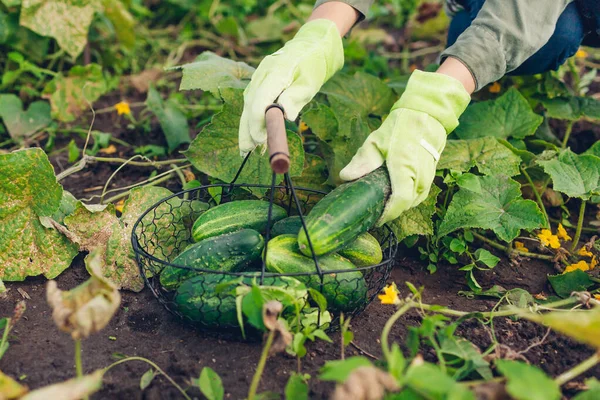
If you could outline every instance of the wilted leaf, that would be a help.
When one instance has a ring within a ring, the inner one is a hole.
[[[91,374],[85,375],[79,378],[74,378],[61,383],[56,384],[44,387],[31,392],[20,398],[20,400],[46,400],[50,399],[73,400],[79,400],[94,393],[100,389],[102,385],[102,381],[104,370],[97,370]]]
[[[352,371],[345,382],[341,385],[337,386],[330,400],[365,399],[382,399],[385,393],[398,390],[399,387],[394,377],[387,372],[373,366],[361,366]]]
[[[388,223],[388,225],[397,237],[398,242],[409,236],[414,235],[429,235],[433,234],[433,224],[432,217],[436,210],[437,197],[442,190],[434,184],[432,184],[428,197],[419,205],[408,210],[403,213],[396,219]]]
[[[473,228],[492,229],[500,239],[509,242],[519,235],[521,229],[531,230],[540,227],[544,224],[544,218],[536,203],[530,200],[524,200],[521,196],[519,183],[507,177],[487,176],[482,177],[464,173],[463,177],[468,177],[468,186],[459,182],[461,188],[454,196],[449,206],[443,221],[439,228],[438,235],[444,236],[460,228]]]
[[[578,341],[600,350],[600,307],[596,306],[590,310],[571,310],[567,312],[556,311],[543,314],[526,313],[522,314],[523,317],[538,323],[546,325],[556,331],[571,337]]]
[[[562,396],[560,390],[559,385],[545,374],[542,370],[535,366],[526,364],[520,361],[506,360],[497,360],[496,365],[498,369],[507,379],[506,387],[509,394],[516,400],[559,400]]]
[[[571,97],[566,97],[544,98],[540,100],[542,104],[546,109],[546,116],[552,118],[570,120],[574,121],[584,117],[596,120],[596,119],[600,119],[600,101],[591,97],[579,97],[573,96]]]
[[[25,394],[28,390],[28,388],[20,384],[15,380],[9,376],[5,374],[0,371],[0,399],[15,399],[19,398]]]
[[[573,153],[570,149],[566,149],[555,158],[546,161],[542,160],[537,161],[551,177],[553,182],[553,186],[554,190],[561,192],[571,197],[578,197],[587,200],[593,195],[600,194],[600,157],[588,154],[580,155]]]
[[[51,105],[52,117],[63,122],[72,122],[85,110],[89,109],[89,104],[95,101],[110,89],[109,85],[102,73],[102,67],[97,64],[91,64],[84,66],[74,66],[69,72],[67,78],[59,74],[45,86],[43,93],[43,97],[49,99]]]
[[[103,13],[111,22],[115,30],[116,36],[120,42],[122,44],[127,48],[132,49],[135,43],[135,25],[136,21],[127,9],[125,2],[118,0],[102,0],[103,6]]]
[[[49,279],[53,279],[69,266],[71,261],[77,254],[77,247],[55,230],[44,227],[40,221],[40,217],[50,217],[58,210],[63,191],[61,186],[56,180],[53,168],[43,150],[38,148],[33,148],[0,155],[0,227],[0,279],[7,281],[18,281],[30,276],[43,275]]]
[[[140,390],[145,390],[152,382],[156,375],[156,372],[151,368],[143,374],[140,380]]]
[[[49,36],[55,38],[60,47],[75,59],[82,52],[87,42],[88,31],[95,12],[99,12],[103,9],[100,0],[22,0],[20,24],[43,36]]]
[[[23,105],[19,97],[13,94],[2,94],[0,97],[0,115],[12,139],[19,142],[35,133],[45,127],[51,122],[50,111],[50,107],[48,103],[44,101],[34,101],[25,112]]]
[[[191,140],[189,130],[187,119],[185,115],[172,100],[168,100],[164,103],[159,94],[152,86],[148,92],[148,96],[146,100],[146,104],[149,110],[156,115],[164,134],[170,151],[177,149],[181,144],[190,143]]]
[[[224,396],[224,390],[221,379],[215,371],[208,367],[204,367],[201,372],[200,378],[197,382],[200,389],[203,395],[209,400],[222,400]]]
[[[213,117],[211,123],[204,128],[192,142],[187,151],[183,152],[188,160],[199,170],[214,178],[218,179],[224,182],[231,182],[235,176],[243,160],[240,156],[238,141],[239,122],[243,105],[242,90],[229,89],[222,91],[225,102],[222,111]],[[268,151],[261,155],[261,147],[253,151],[238,179],[237,183],[251,183],[267,185],[271,185],[272,171],[270,166]],[[295,133],[288,131],[288,142],[291,162],[289,176],[299,176],[302,172],[304,161],[304,152],[300,137]],[[258,195],[265,193],[265,189],[252,188],[252,192]]]
[[[586,272],[576,269],[576,270],[562,274],[548,276],[548,279],[553,289],[557,295],[563,298],[566,298],[570,296],[573,291],[584,291],[594,285],[594,283]]]
[[[521,139],[534,134],[537,128],[543,122],[543,117],[534,113],[526,99],[514,88],[510,88],[506,93],[494,100],[486,101],[475,103],[468,107],[459,120],[459,125],[454,132],[461,139],[469,139],[485,137],[493,137],[505,139],[509,137]]]
[[[500,143],[496,138],[489,137],[464,140],[448,140],[437,167],[437,169],[449,169],[463,172],[467,172],[475,166],[481,174],[488,175],[500,175],[513,176],[519,174],[519,166],[521,159],[508,148]]]
[[[190,90],[199,89],[212,92],[213,94],[218,95],[220,89],[228,88],[243,89],[248,83],[255,69],[243,62],[238,62],[225,58],[221,57],[210,51],[206,51],[201,54],[191,63],[176,67],[182,69],[183,74],[180,86],[180,90]]]

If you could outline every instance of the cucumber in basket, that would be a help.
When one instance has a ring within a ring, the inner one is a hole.
[[[286,218],[285,218],[278,221],[274,224],[271,230],[271,237],[278,236],[284,234],[292,234],[297,235],[302,228],[302,224],[299,216],[291,216]]]
[[[173,264],[217,271],[232,272],[242,271],[249,265],[260,258],[264,244],[264,239],[257,231],[250,229],[243,229],[236,232],[212,237],[190,245],[172,261]],[[168,290],[176,289],[184,280],[201,272],[171,266],[167,266],[160,274],[160,282],[163,287]]]
[[[348,245],[362,233],[366,232],[373,227],[382,215],[385,203],[391,191],[390,179],[386,169],[382,167],[355,181],[343,184],[332,191],[317,203],[307,216],[306,221],[308,231],[315,254],[319,256],[334,252]],[[298,245],[303,254],[310,256],[311,252],[305,232],[301,230],[298,234]]]
[[[356,267],[365,267],[379,264],[383,260],[383,255],[381,247],[377,239],[367,232],[361,234],[347,246],[339,250],[338,253],[352,262]]]
[[[330,254],[318,258],[319,265],[324,273],[322,291],[320,275],[316,274],[316,269],[312,258],[303,255],[299,250],[297,242],[297,236],[288,234],[277,236],[269,241],[267,249],[266,267],[269,272],[285,274],[298,273],[315,273],[310,275],[299,275],[294,277],[309,287],[321,291],[328,303],[328,309],[341,312],[352,311],[366,303],[367,296],[367,286],[362,274],[350,261],[338,254]],[[334,273],[325,273],[333,270],[348,270],[348,272]]]
[[[253,229],[261,233],[266,232],[269,203],[265,201],[257,200],[241,200],[221,204],[208,210],[201,214],[195,222],[192,228],[192,234],[194,241],[200,241],[207,238],[244,229],[244,228]],[[273,204],[271,221],[273,223],[286,217],[287,215],[286,211],[280,206]]]

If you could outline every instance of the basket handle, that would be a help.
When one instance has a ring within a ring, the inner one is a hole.
[[[265,113],[267,136],[267,140],[269,151],[269,158],[271,167],[274,172],[280,174],[284,174],[289,171],[290,163],[290,159],[284,117],[284,110],[279,104],[273,104],[268,106]]]

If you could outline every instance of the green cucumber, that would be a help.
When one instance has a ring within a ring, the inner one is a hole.
[[[382,261],[383,256],[381,247],[377,239],[367,232],[365,232],[357,237],[356,239],[347,246],[337,252],[352,262],[355,266],[360,267],[370,266],[378,264]]]
[[[192,228],[192,234],[194,241],[198,242],[207,238],[237,231],[244,228],[253,229],[261,233],[266,232],[269,203],[264,201],[256,200],[243,200],[225,203],[211,208],[200,215],[195,222]],[[272,210],[271,222],[273,223],[286,217],[288,213],[281,207],[274,204]]]
[[[348,245],[362,233],[366,232],[373,227],[382,215],[385,203],[391,191],[390,180],[386,169],[382,167],[355,181],[343,184],[338,187],[328,194],[315,205],[306,218],[308,232],[315,254],[319,256],[334,252]],[[303,254],[310,256],[311,252],[305,232],[301,230],[298,235],[298,245]]]
[[[326,298],[330,311],[351,312],[365,304],[367,296],[367,286],[362,274],[350,261],[338,254],[331,254],[318,258],[319,264],[322,271],[348,270],[348,272],[332,273],[324,273],[323,278],[323,286],[321,290],[321,281],[312,258],[307,257],[300,253],[297,242],[297,236],[288,234],[278,236],[270,240],[267,247],[266,267],[269,272],[284,274],[303,273],[314,273],[316,274],[293,276],[310,288],[320,291]]]
[[[231,272],[243,271],[251,263],[260,258],[264,244],[264,239],[257,231],[250,229],[243,229],[239,231],[209,238],[189,246],[172,261],[173,264],[216,271]],[[174,290],[185,280],[192,276],[200,274],[202,272],[176,267],[168,266],[160,273],[160,282],[163,288],[170,290]]]
[[[302,224],[299,216],[291,216],[278,221],[272,226],[271,232],[271,237],[278,236],[284,234],[292,234],[297,235],[302,228]]]
[[[188,319],[200,325],[213,328],[220,327],[238,327],[235,289],[241,282],[250,286],[253,282],[258,283],[258,277],[260,273],[251,273],[250,276],[239,277],[223,274],[206,274],[189,278],[180,285],[173,299],[175,310]],[[277,286],[284,287],[300,285],[293,277],[264,277],[261,287],[270,286]]]

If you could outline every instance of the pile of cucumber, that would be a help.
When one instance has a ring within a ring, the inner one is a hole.
[[[382,250],[377,239],[368,233],[381,216],[390,188],[389,178],[385,169],[381,168],[359,180],[341,185],[319,201],[305,218],[308,234],[320,268],[324,273],[322,282],[318,275],[309,244],[299,216],[288,216],[283,207],[273,204],[271,212],[271,228],[265,263],[268,272],[283,274],[305,274],[293,276],[308,287],[320,291],[326,299],[330,311],[350,312],[364,304],[367,298],[367,285],[362,273],[357,267],[373,265],[382,262]],[[190,245],[173,260],[173,264],[190,268],[167,267],[161,273],[159,279],[163,288],[175,292],[173,300],[179,312],[193,320],[209,325],[235,321],[235,299],[232,291],[218,291],[217,286],[228,276],[221,274],[207,274],[193,269],[228,272],[245,272],[260,271],[265,244],[264,235],[267,229],[269,202],[260,200],[241,200],[222,204],[205,211],[195,222],[192,228],[194,243]],[[277,279],[270,278],[268,285],[277,285]],[[326,271],[345,271],[336,273]]]

